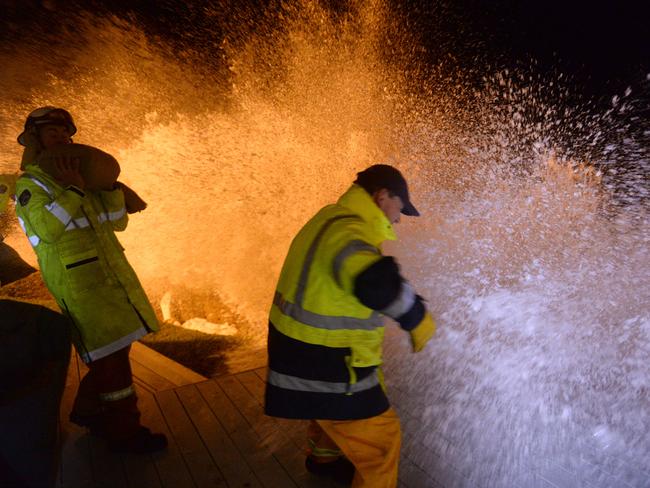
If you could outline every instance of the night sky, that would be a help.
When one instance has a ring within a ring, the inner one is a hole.
[[[602,3],[583,0],[547,0],[541,1],[493,0],[456,0],[444,8],[432,7],[433,2],[420,2],[427,7],[419,7],[422,14],[418,23],[427,32],[431,50],[435,51],[439,35],[433,32],[438,24],[444,38],[442,43],[446,49],[453,50],[468,63],[487,58],[493,64],[514,68],[533,59],[537,60],[537,69],[543,72],[562,72],[573,77],[589,93],[598,96],[614,93],[643,80],[650,69],[650,15],[648,2],[635,1]]]
[[[401,15],[426,49],[427,62],[433,63],[450,56],[462,67],[474,67],[482,62],[497,67],[530,66],[531,58],[536,60],[536,69],[543,73],[565,73],[590,96],[610,97],[630,86],[640,85],[650,71],[650,34],[648,2],[639,0],[599,2],[583,0],[491,0],[401,1],[391,0],[391,7]],[[218,21],[230,26],[243,18],[254,19],[277,7],[280,2],[259,0],[217,2],[206,0],[187,2],[176,0],[114,0],[110,1],[0,0],[2,39],[24,35],[26,29],[34,33],[43,28],[50,30],[69,21],[71,13],[86,10],[101,15],[112,13],[136,18],[151,34],[186,42],[193,42],[199,50],[218,34],[214,18],[205,18],[202,7],[215,6],[224,13]],[[334,12],[347,10],[350,4],[341,0],[324,0]]]

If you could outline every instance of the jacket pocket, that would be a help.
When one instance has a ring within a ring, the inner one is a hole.
[[[70,290],[74,292],[81,292],[101,286],[105,284],[107,280],[107,276],[102,263],[95,250],[82,253],[66,256],[62,259]]]

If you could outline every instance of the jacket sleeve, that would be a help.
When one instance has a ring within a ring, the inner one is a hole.
[[[82,204],[85,194],[78,188],[71,186],[56,195],[52,196],[37,184],[19,180],[17,184],[16,195],[17,200],[16,204],[18,213],[28,221],[33,232],[43,241],[49,243],[56,242],[65,231]]]
[[[394,258],[387,256],[382,256],[378,249],[361,241],[351,241],[334,257],[334,275],[340,286],[354,294],[362,304],[396,320],[402,328],[408,331],[413,329],[422,319],[426,311],[422,298],[416,294],[410,284],[400,275],[399,268]]]
[[[122,190],[118,188],[111,191],[100,191],[99,196],[102,202],[105,211],[99,218],[104,222],[109,222],[114,231],[122,231],[126,229],[128,222],[128,215],[126,210],[124,194]]]

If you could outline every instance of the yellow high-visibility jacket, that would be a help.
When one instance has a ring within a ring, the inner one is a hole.
[[[326,206],[304,226],[292,242],[280,276],[270,314],[268,347],[269,361],[265,408],[267,414],[285,418],[348,419],[367,418],[384,412],[389,406],[381,381],[382,345],[384,334],[384,314],[394,318],[407,330],[415,326],[424,316],[422,301],[401,277],[393,260],[381,254],[380,247],[383,241],[396,239],[394,231],[386,216],[362,187],[354,185],[335,204]],[[377,276],[367,281],[366,288],[389,289],[395,290],[371,307],[371,301],[360,298],[360,275]]]
[[[130,344],[151,331],[158,330],[158,321],[138,278],[126,259],[123,249],[113,232],[125,230],[128,220],[121,189],[85,193],[75,187],[64,188],[54,179],[35,165],[28,165],[16,184],[16,210],[20,224],[25,232],[36,254],[44,281],[61,308],[73,321],[73,340],[80,355],[87,362],[104,357]]]

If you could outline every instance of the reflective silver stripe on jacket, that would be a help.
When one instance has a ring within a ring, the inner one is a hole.
[[[72,220],[72,218],[66,210],[62,206],[55,202],[52,202],[44,207],[65,225],[67,230]],[[35,177],[31,175],[27,175],[25,176],[46,192],[50,198],[54,199],[55,197],[54,192],[45,184]]]
[[[280,293],[276,292],[274,298],[274,303],[280,310],[284,314],[304,324],[317,328],[331,330],[373,330],[384,325],[380,314],[374,311],[369,318],[365,319],[352,317],[323,315],[306,310],[299,306],[284,299]]]
[[[34,182],[37,186],[41,187],[51,198],[54,198],[54,193],[43,183],[35,177],[31,175],[27,175],[27,178]]]
[[[74,219],[67,225],[65,229],[68,230],[78,229],[87,227],[91,226],[87,218],[83,217],[82,218]]]
[[[413,306],[416,299],[416,295],[410,283],[406,281],[402,281],[400,293],[390,305],[381,311],[384,314],[395,319],[398,318],[410,310]]]
[[[340,277],[340,273],[345,259],[356,252],[365,251],[377,254],[380,254],[379,250],[375,247],[361,240],[353,240],[346,245],[337,255],[334,260],[333,267],[333,271],[336,282],[341,286]]]
[[[67,226],[72,220],[72,218],[65,208],[56,202],[52,202],[49,204],[45,205],[45,208],[51,213],[60,221]]]
[[[81,354],[81,358],[86,363],[105,357],[131,344],[147,334],[149,332],[144,327],[140,327],[139,329],[111,343],[94,350]]]
[[[355,393],[373,388],[379,384],[379,379],[376,370],[370,375],[356,383],[352,384],[341,382],[331,382],[315,380],[311,380],[284,374],[269,369],[267,380],[268,383],[275,386],[283,389],[307,392],[326,393]]]
[[[88,219],[84,217],[76,219],[73,219],[65,209],[56,202],[52,202],[44,207],[66,226],[64,230],[71,230],[83,228],[91,226]],[[55,198],[54,193],[42,182],[32,175],[25,176],[40,187],[53,199]]]
[[[99,223],[103,223],[107,221],[116,221],[122,218],[126,213],[126,208],[123,208],[119,210],[114,212],[106,212],[99,215]]]

